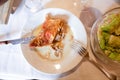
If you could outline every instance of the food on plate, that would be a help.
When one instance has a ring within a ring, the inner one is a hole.
[[[64,38],[66,31],[66,27],[65,27],[67,24],[65,20],[58,18],[50,17],[50,15],[48,15],[44,23],[41,25],[40,26],[41,29],[39,33],[36,37],[36,38],[31,41],[30,46],[32,47],[36,47],[39,46],[37,47],[48,45],[58,41],[60,41]]]
[[[120,13],[112,13],[107,15],[106,15],[103,20],[101,24],[100,22],[99,28],[97,33],[98,37],[98,39],[100,47],[104,52],[107,56],[113,60],[120,61]]]
[[[44,59],[53,60],[58,60],[62,58],[64,52],[63,48],[64,50],[65,45],[64,45],[66,40],[71,41],[69,40],[73,38],[69,37],[72,36],[72,32],[69,27],[67,21],[61,17],[53,16],[50,14],[49,13],[46,17],[45,21],[33,31],[33,35],[36,36],[32,41],[31,41],[29,46],[32,48],[34,48],[35,51],[37,51],[39,56]],[[71,43],[69,42],[67,45],[68,45]]]

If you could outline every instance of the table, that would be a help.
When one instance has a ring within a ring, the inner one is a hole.
[[[93,65],[90,63],[86,61],[82,63],[80,67],[75,71],[69,75],[59,78],[52,78],[51,76],[47,75],[47,76],[33,68],[25,59],[22,53],[21,49],[20,44],[16,45],[10,45],[12,44],[4,45],[4,44],[0,46],[0,79],[4,79],[8,78],[3,76],[8,75],[12,75],[12,78],[15,79],[15,78],[20,79],[31,79],[50,80],[109,80],[106,76]],[[83,1],[82,5],[79,1],[81,0],[59,0],[59,3],[58,0],[45,0],[47,1],[43,2],[44,7],[42,8],[55,8],[53,7],[62,8],[68,10],[77,16],[83,23],[86,29],[88,36],[88,43],[89,41],[90,31],[93,23],[94,23],[95,20],[105,12],[108,10],[119,6],[119,0],[86,0],[89,2],[85,3]],[[24,0],[23,1],[19,7],[14,14],[11,14],[10,17],[8,24],[1,24],[0,27],[0,39],[3,40],[19,38],[21,35],[21,31],[24,25],[28,18],[29,17],[31,16],[26,9],[24,5]],[[61,5],[64,3],[66,3],[66,5]],[[89,55],[92,57],[92,54]]]

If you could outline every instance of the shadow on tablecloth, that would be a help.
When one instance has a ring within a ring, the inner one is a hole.
[[[86,29],[88,36],[89,38],[90,34],[90,31],[93,25],[97,18],[99,18],[102,14],[98,9],[91,7],[85,7],[82,11],[80,15],[80,17],[79,17]]]

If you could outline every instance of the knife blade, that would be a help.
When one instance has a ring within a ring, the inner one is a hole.
[[[28,37],[16,39],[12,40],[0,41],[0,44],[10,44],[11,42],[12,45],[21,44],[26,44],[30,42],[35,36],[30,36],[32,37]]]

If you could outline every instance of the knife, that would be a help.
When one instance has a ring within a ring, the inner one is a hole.
[[[22,2],[22,0],[13,0],[13,3],[11,7],[12,9],[11,8],[11,13],[14,14],[14,13],[19,6]]]
[[[26,44],[30,42],[35,36],[30,36],[32,37],[28,37],[16,39],[3,41],[0,41],[0,44],[10,44],[14,45],[19,44]]]
[[[0,0],[0,6],[7,2],[9,0]]]

